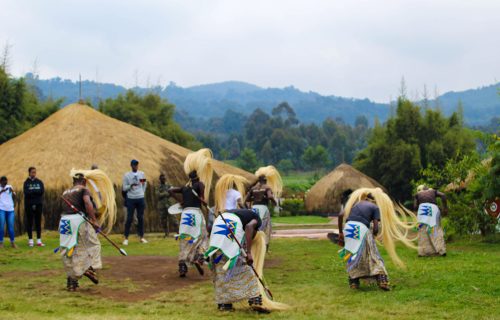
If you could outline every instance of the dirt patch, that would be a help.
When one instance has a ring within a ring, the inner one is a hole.
[[[194,267],[189,269],[188,275],[184,278],[180,278],[178,274],[178,261],[176,257],[154,256],[133,256],[123,257],[119,257],[107,257],[103,258],[103,269],[99,272],[100,280],[103,285],[91,286],[81,290],[81,292],[122,301],[136,301],[148,299],[155,295],[164,291],[172,291],[180,289],[203,282],[211,280],[210,270],[205,266],[205,275],[201,276]]]
[[[264,263],[264,277],[265,275],[265,269],[270,268],[276,268],[280,266],[283,263],[283,259],[281,258],[274,258],[270,259],[266,259]]]
[[[170,292],[212,280],[212,274],[208,267],[204,265],[205,275],[202,277],[194,267],[189,267],[189,271],[186,278],[179,278],[178,273],[178,262],[177,257],[152,256],[103,257],[103,269],[99,271],[99,275],[100,285],[94,285],[84,276],[80,281],[80,293],[119,301],[130,302],[134,302],[149,299],[162,292]],[[8,278],[31,276],[48,276],[55,277],[64,275],[64,270],[44,270],[36,272],[28,272],[14,271],[3,274],[2,277],[10,277]],[[283,262],[278,257],[265,261],[265,268],[274,268],[279,266]]]
[[[90,294],[121,301],[127,301],[132,302],[148,299],[162,292],[174,291],[212,280],[212,274],[208,267],[204,265],[205,275],[201,276],[194,267],[189,267],[189,271],[186,278],[179,278],[178,273],[178,262],[177,257],[151,256],[132,256],[124,257],[118,256],[116,257],[107,257],[103,258],[103,269],[100,273],[100,279],[105,286],[84,286],[89,289],[81,289],[82,293],[88,292]],[[280,259],[269,259],[265,264],[265,268],[273,268],[278,266],[282,263]],[[110,281],[110,286],[105,283]]]
[[[40,276],[45,277],[52,277],[57,276],[61,274],[61,271],[57,270],[42,270],[38,271],[12,271],[1,274],[0,273],[0,277],[9,278],[22,278],[24,277],[31,278]]]

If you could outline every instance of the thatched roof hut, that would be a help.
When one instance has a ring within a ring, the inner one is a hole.
[[[321,179],[306,193],[305,205],[307,212],[324,213],[339,213],[341,209],[341,196],[343,192],[349,189],[354,190],[364,187],[369,188],[379,187],[385,190],[378,182],[347,164],[341,164],[328,174]]]
[[[2,175],[8,176],[10,184],[20,189],[27,176],[27,170],[29,166],[37,167],[39,176],[48,188],[66,186],[70,183],[69,172],[71,168],[89,168],[94,163],[106,172],[115,184],[121,185],[123,174],[130,169],[130,159],[136,159],[140,161],[140,170],[144,171],[149,181],[156,181],[160,172],[164,172],[171,184],[178,185],[184,184],[187,180],[183,170],[183,161],[190,150],[161,138],[134,126],[107,116],[87,106],[80,104],[73,104],[65,107],[48,118],[33,128],[0,146],[0,171]],[[229,172],[242,175],[250,179],[254,179],[253,175],[247,172],[215,160],[214,168],[217,176]]]
[[[164,172],[170,184],[180,186],[188,182],[183,170],[183,161],[190,150],[163,139],[134,126],[107,116],[85,105],[79,104],[71,104],[57,112],[36,126],[17,137],[8,141],[0,146],[0,175],[6,175],[16,191],[20,191],[28,173],[29,166],[36,166],[39,176],[44,182],[46,189],[59,191],[72,183],[68,172],[73,168],[90,168],[92,164],[96,164],[105,171],[117,186],[121,186],[123,174],[130,170],[130,159],[139,159],[140,166],[151,186],[157,181],[160,172]],[[218,161],[214,161],[215,182],[223,173],[232,173],[241,175],[253,181],[255,177],[247,172]],[[149,192],[149,210],[155,210],[155,204],[153,194]]]

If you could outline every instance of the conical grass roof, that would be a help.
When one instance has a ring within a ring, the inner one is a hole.
[[[343,192],[349,189],[354,190],[361,188],[372,188],[379,187],[386,191],[378,182],[347,164],[341,164],[332,171],[317,182],[306,194],[305,204],[307,212],[324,213],[339,213],[341,209],[341,197]]]
[[[59,189],[68,185],[72,182],[69,176],[70,168],[90,168],[92,164],[96,164],[105,171],[116,185],[121,185],[124,173],[130,170],[130,161],[135,158],[140,162],[139,169],[145,172],[148,181],[156,182],[161,171],[165,173],[170,184],[179,186],[188,182],[183,170],[183,162],[190,150],[168,141],[134,126],[107,116],[85,105],[79,104],[72,104],[65,107],[28,131],[0,146],[0,175],[6,175],[15,189],[19,190],[28,174],[29,166],[37,167],[38,177],[44,181],[46,189]],[[220,176],[225,173],[239,174],[254,182],[256,177],[247,172],[218,161],[214,161],[215,176]]]

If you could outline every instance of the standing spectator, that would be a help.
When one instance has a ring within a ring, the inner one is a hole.
[[[0,247],[4,246],[3,242],[4,238],[4,231],[5,223],[7,223],[7,228],[10,239],[11,245],[14,249],[18,247],[15,243],[14,224],[15,213],[14,208],[14,201],[16,195],[12,188],[12,186],[7,184],[7,177],[3,176],[0,179]]]
[[[29,238],[28,245],[33,248],[34,244],[32,233],[33,227],[33,220],[35,223],[37,238],[37,246],[43,247],[44,245],[41,239],[41,221],[43,206],[44,183],[36,177],[36,168],[31,166],[28,170],[29,176],[24,183],[23,189],[26,218],[26,230]]]
[[[169,236],[170,226],[173,225],[174,229],[178,231],[178,223],[175,217],[167,212],[173,201],[171,199],[171,195],[169,191],[171,187],[167,182],[164,174],[160,174],[159,179],[160,183],[156,190],[156,195],[158,198],[158,211],[160,215],[161,224],[163,228],[164,232],[164,237]]]
[[[128,245],[128,238],[135,211],[137,211],[137,218],[138,222],[137,227],[137,232],[141,243],[145,243],[149,242],[144,237],[144,217],[145,201],[144,197],[147,185],[144,172],[138,170],[139,164],[138,160],[131,160],[131,167],[132,171],[126,173],[123,178],[123,189],[126,193],[127,219],[126,220],[123,245]]]

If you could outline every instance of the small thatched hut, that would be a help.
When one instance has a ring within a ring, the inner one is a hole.
[[[29,166],[36,166],[38,173],[38,177],[43,180],[47,191],[45,198],[45,228],[56,229],[60,211],[60,201],[59,196],[64,188],[68,187],[71,183],[69,172],[72,168],[89,168],[93,163],[106,172],[119,190],[121,186],[124,173],[130,170],[130,159],[140,160],[140,170],[144,171],[149,184],[146,196],[147,206],[145,225],[147,231],[160,230],[156,210],[156,198],[153,191],[160,172],[164,172],[170,184],[180,186],[188,182],[183,170],[183,162],[190,150],[165,140],[141,129],[107,116],[87,106],[79,104],[72,104],[60,110],[33,128],[0,146],[0,175],[6,175],[20,197],[24,181],[27,177]],[[238,174],[254,181],[255,177],[247,172],[218,161],[214,161],[215,180],[224,173]],[[116,231],[122,230],[123,212],[119,209]],[[17,218],[19,229],[22,225],[23,212],[19,201]],[[121,194],[118,190],[117,195],[119,208],[122,202]]]
[[[354,190],[364,187],[369,188],[379,187],[385,190],[378,182],[362,173],[351,166],[346,164],[341,164],[332,171],[317,182],[306,194],[305,205],[307,212],[322,213],[339,213],[341,209],[341,196],[343,192],[349,189]]]

